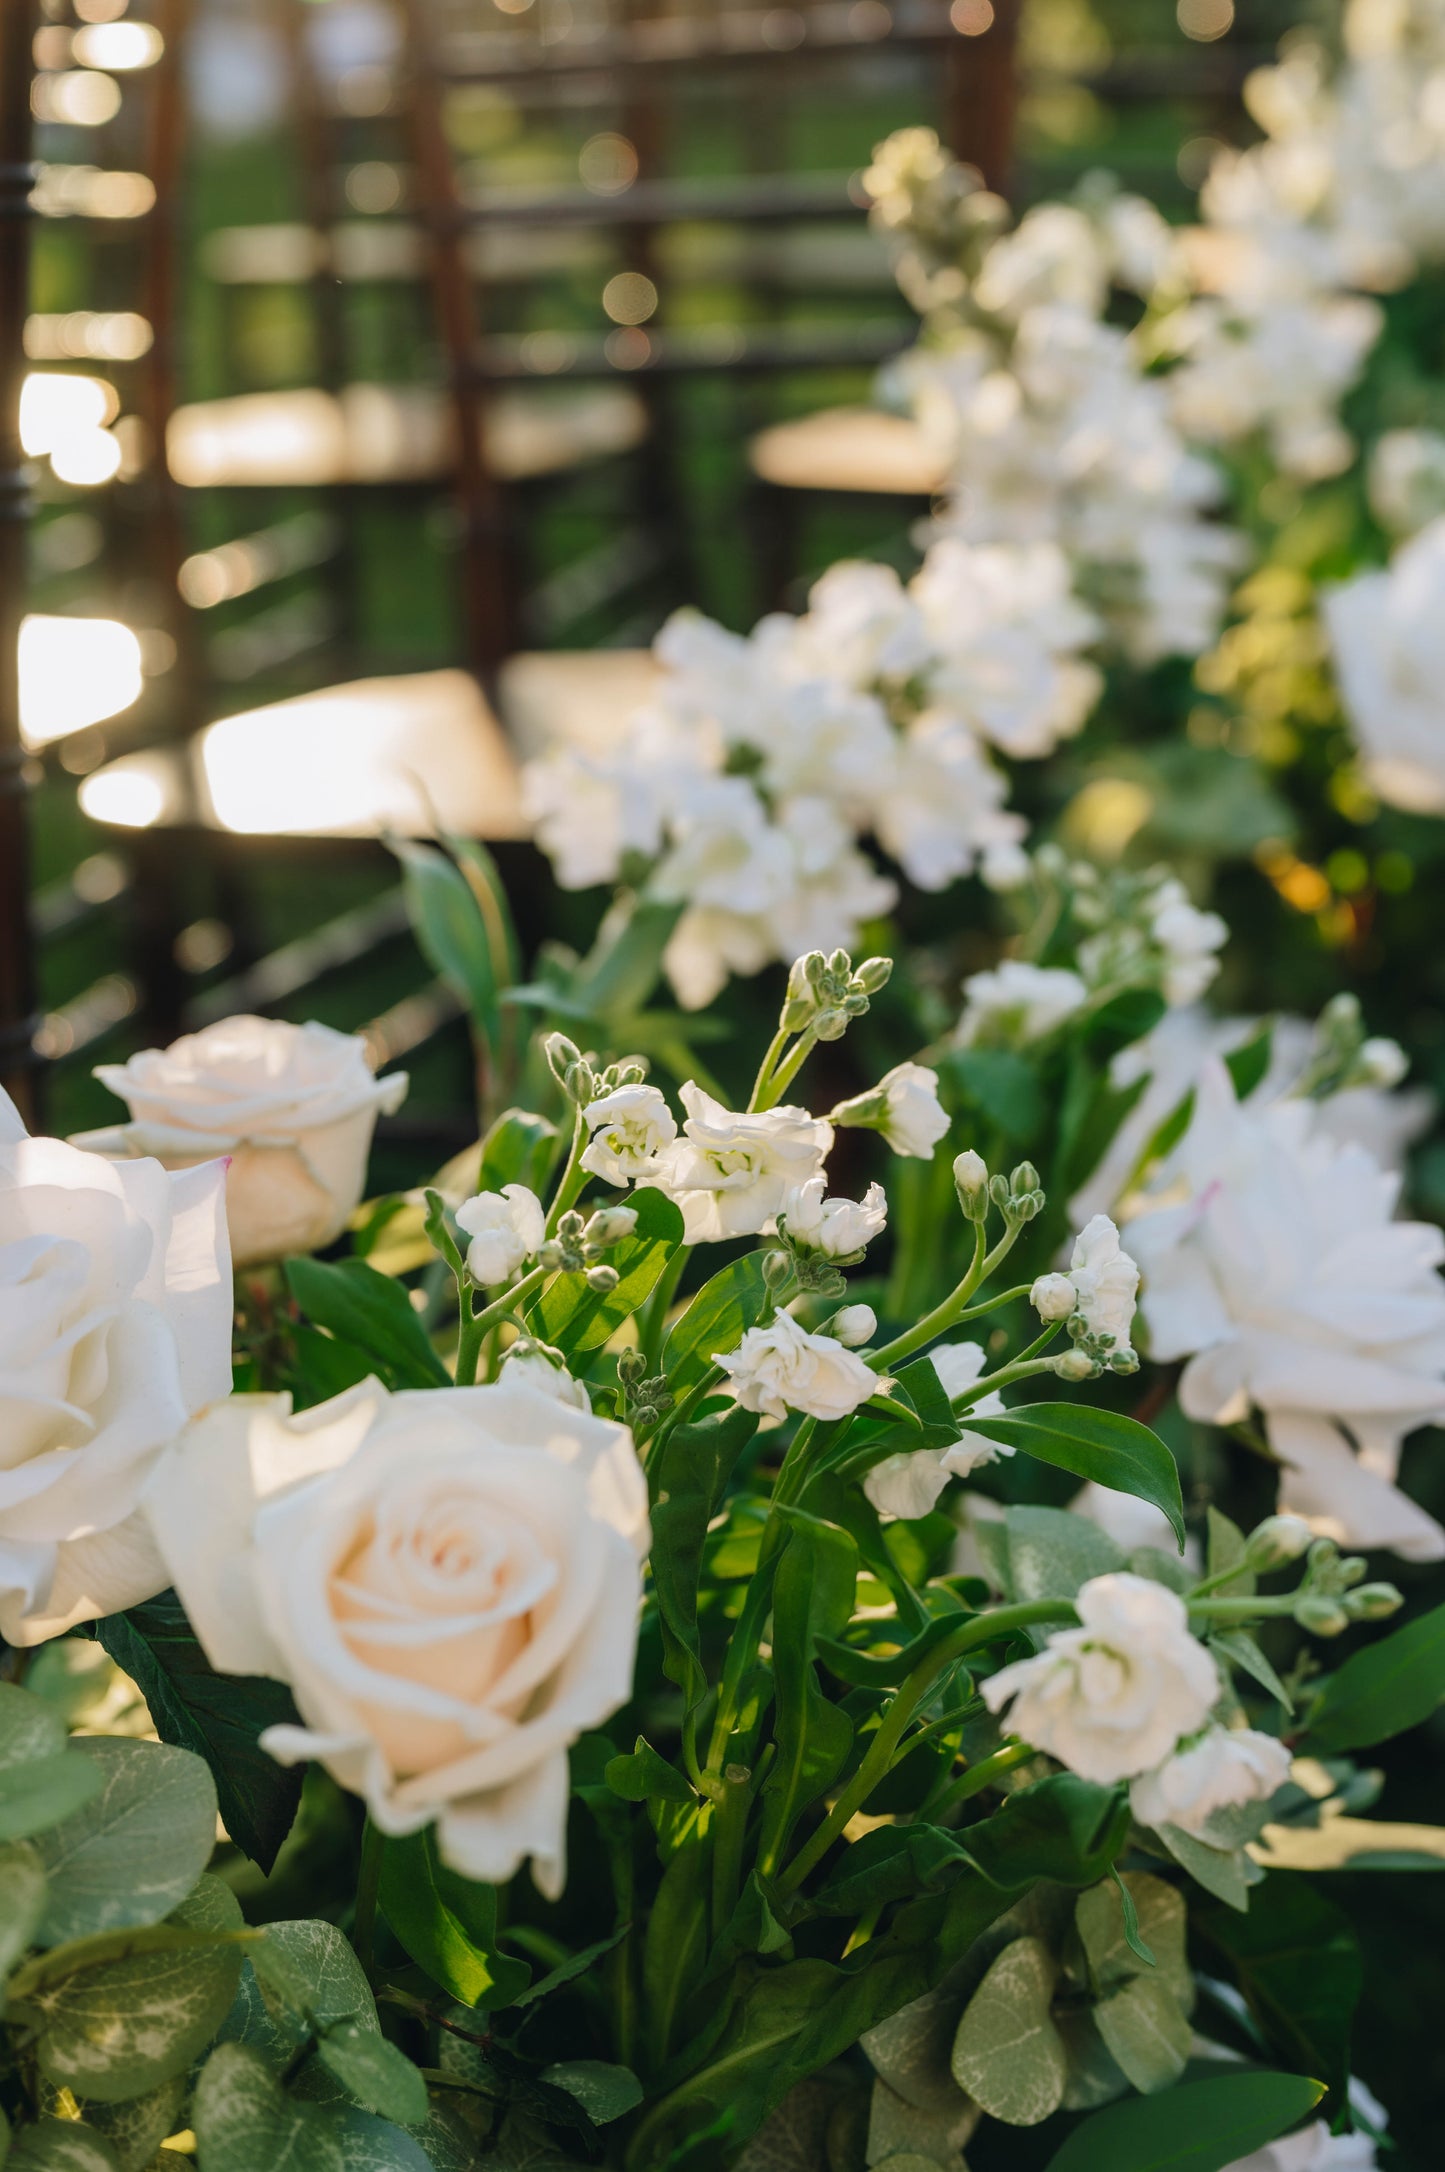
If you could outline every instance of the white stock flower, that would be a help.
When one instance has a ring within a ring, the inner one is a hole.
[[[545,1214],[541,1202],[529,1188],[514,1182],[503,1187],[502,1192],[483,1192],[468,1199],[456,1211],[456,1223],[470,1240],[466,1257],[467,1271],[478,1284],[494,1287],[511,1279],[539,1250],[545,1237]]]
[[[1216,1725],[1176,1749],[1159,1767],[1131,1781],[1130,1806],[1139,1823],[1156,1829],[1168,1824],[1202,1837],[1212,1814],[1219,1809],[1266,1801],[1289,1779],[1290,1751],[1279,1739],[1248,1728],[1231,1729]]]
[[[1442,726],[1441,687],[1445,680],[1445,516],[1432,522],[1401,547],[1386,569],[1365,571],[1325,593],[1321,607],[1339,679],[1342,703],[1359,741],[1371,784],[1383,799],[1406,810],[1436,814],[1445,812],[1445,730]]]
[[[974,974],[963,985],[964,1002],[956,1037],[960,1045],[1023,1048],[1047,1037],[1085,1005],[1089,993],[1082,979],[1069,969],[1040,967],[1022,959],[1006,959],[993,969]]]
[[[800,1108],[786,1105],[755,1113],[728,1111],[692,1080],[682,1086],[680,1097],[687,1112],[682,1136],[659,1152],[645,1175],[673,1198],[683,1212],[685,1242],[691,1244],[762,1232],[770,1225],[791,1192],[817,1175],[834,1139],[832,1125]]]
[[[862,1201],[827,1196],[826,1178],[820,1175],[789,1193],[780,1212],[780,1220],[785,1220],[787,1237],[802,1248],[833,1260],[854,1260],[861,1256],[868,1244],[884,1230],[887,1220],[887,1199],[882,1187],[877,1182],[871,1183]]]
[[[373,1076],[363,1039],[325,1026],[241,1015],[217,1022],[162,1049],[139,1052],[122,1065],[97,1065],[95,1077],[130,1108],[131,1123],[78,1136],[75,1145],[115,1157],[150,1156],[172,1171],[228,1156],[227,1213],[234,1264],[240,1268],[322,1248],[339,1236],[363,1196],[370,1145],[377,1114],[395,1112],[407,1092],[406,1073]]]
[[[1187,1610],[1182,1599],[1166,1587],[1125,1571],[1085,1582],[1076,1599],[1080,1627],[1051,1632],[1043,1652],[1005,1667],[981,1685],[986,1704],[995,1714],[1011,1703],[1009,1730],[1086,1779],[1106,1785],[1147,1772],[1162,1763],[1180,1739],[1202,1726],[1221,1692],[1217,1666],[1207,1649],[1189,1634]]]
[[[880,843],[918,888],[938,892],[977,867],[994,887],[1005,887],[1028,871],[1022,845],[1028,827],[1024,818],[1007,808],[1008,781],[958,715],[933,707],[908,722],[896,745],[892,766],[876,782],[871,805],[872,824]]]
[[[950,1128],[950,1119],[939,1101],[937,1074],[928,1066],[909,1061],[893,1067],[879,1083],[874,1093],[882,1097],[878,1126],[891,1149],[901,1157],[931,1159],[936,1146]]]
[[[1401,1442],[1417,1426],[1445,1415],[1445,1240],[1434,1226],[1394,1220],[1400,1184],[1358,1146],[1331,1140],[1306,1101],[1237,1104],[1224,1065],[1211,1058],[1199,1070],[1193,1119],[1126,1234],[1144,1276],[1143,1310],[1152,1355],[1163,1362],[1188,1359],[1179,1385],[1181,1406],[1195,1420],[1232,1425],[1258,1407],[1282,1471],[1279,1505],[1344,1543],[1392,1549],[1413,1560],[1445,1559],[1445,1531],[1394,1486]]]
[[[1128,1351],[1140,1277],[1139,1267],[1131,1255],[1122,1249],[1117,1228],[1107,1215],[1097,1213],[1075,1240],[1068,1276],[1077,1294],[1077,1311],[1091,1335],[1110,1340],[1118,1352]]]
[[[1181,883],[1169,877],[1157,888],[1149,904],[1150,934],[1162,955],[1162,992],[1171,1007],[1195,1003],[1216,976],[1220,965],[1216,954],[1228,937],[1228,926],[1220,915],[1194,907]]]
[[[946,535],[933,544],[909,588],[937,654],[928,675],[932,702],[1013,757],[1040,757],[1080,729],[1103,688],[1100,671],[1076,653],[1101,635],[1100,623],[1072,597],[1068,562],[1055,543],[981,546]]]
[[[638,1083],[621,1086],[587,1105],[583,1114],[592,1136],[581,1157],[581,1167],[606,1182],[621,1186],[640,1180],[653,1157],[677,1139],[677,1123],[662,1093],[655,1087]]]
[[[513,1345],[504,1353],[500,1377],[508,1387],[522,1386],[572,1409],[590,1413],[592,1408],[590,1394],[585,1383],[575,1378],[562,1366],[555,1364],[536,1347]]]
[[[1058,1272],[1050,1272],[1036,1279],[1029,1292],[1029,1301],[1044,1322],[1056,1322],[1067,1318],[1075,1311],[1078,1301],[1078,1291],[1069,1276]]]
[[[221,1161],[167,1174],[154,1159],[113,1161],[49,1138],[28,1139],[14,1106],[0,1089],[0,1633],[12,1644],[29,1645],[150,1597],[168,1581],[137,1503],[154,1460],[192,1414],[231,1391],[232,1290]]]
[[[749,1328],[734,1353],[713,1353],[713,1361],[728,1374],[736,1400],[743,1408],[780,1420],[792,1409],[828,1422],[845,1417],[880,1390],[879,1378],[860,1356],[832,1336],[806,1332],[790,1314],[780,1312],[768,1326]]]
[[[950,1477],[962,1477],[999,1458],[1012,1457],[1015,1449],[976,1429],[975,1422],[1005,1413],[1002,1396],[993,1390],[971,1403],[959,1421],[963,1428],[957,1440],[945,1449],[924,1449],[892,1455],[873,1467],[863,1478],[865,1495],[880,1514],[913,1519],[931,1512]],[[984,1346],[970,1340],[936,1345],[926,1353],[944,1391],[951,1401],[973,1389],[988,1359]]]
[[[835,1338],[847,1348],[861,1348],[869,1343],[877,1331],[877,1316],[869,1305],[859,1303],[844,1307],[831,1316],[827,1324]]]
[[[211,1664],[222,1673],[268,1676],[290,1684],[302,1723],[268,1728],[261,1745],[285,1763],[314,1759],[357,1794],[383,1833],[405,1836],[435,1821],[443,1860],[469,1879],[503,1885],[529,1855],[539,1889],[555,1899],[564,1887],[569,1743],[607,1719],[631,1694],[647,1528],[646,1487],[628,1431],[513,1383],[392,1394],[372,1381],[294,1417],[287,1396],[236,1397],[193,1423],[156,1470],[145,1504],[168,1569]]]
[[[1370,449],[1367,476],[1367,492],[1371,508],[1381,525],[1400,539],[1414,534],[1445,512],[1445,435],[1430,429],[1396,429],[1385,432]]]
[[[926,668],[933,650],[914,598],[891,566],[858,561],[839,561],[820,577],[810,591],[807,611],[797,622],[793,645],[795,662],[814,675],[833,675],[853,688],[869,688],[881,681],[904,682]]]

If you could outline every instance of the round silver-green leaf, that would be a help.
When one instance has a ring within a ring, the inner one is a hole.
[[[965,2011],[953,2044],[952,2071],[959,2086],[991,2115],[1010,2125],[1027,2126],[1040,2123],[1061,2105],[1069,2065],[1064,2045],[1050,2013],[1056,1966],[1047,1948],[1036,1938],[1015,1940],[992,1964]]]
[[[37,1838],[36,1845],[50,1882],[49,1902],[39,1930],[39,1943],[49,1946],[103,1931],[159,1922],[192,1892],[215,1847],[217,1806],[214,1784],[204,1762],[187,1751],[161,1744],[98,1737],[80,1739],[74,1747],[100,1769],[100,1791],[92,1802]]]

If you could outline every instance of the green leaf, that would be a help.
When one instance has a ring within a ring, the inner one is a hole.
[[[345,2155],[325,2110],[288,2097],[258,2054],[237,2043],[220,2044],[207,2061],[197,2081],[193,2106],[193,2123],[205,2172],[348,2172]]]
[[[103,2135],[115,2152],[124,2172],[157,2172],[157,2153],[167,2138],[188,2125],[186,2107],[189,2095],[188,2077],[182,2073],[146,2093],[108,2106],[83,2100],[82,2113],[87,2124]]]
[[[0,1847],[0,1983],[10,1973],[33,1938],[45,1908],[48,1886],[39,1855],[24,1840]]]
[[[1048,2172],[1161,2172],[1220,2172],[1295,2126],[1315,2108],[1324,2092],[1320,2083],[1294,2074],[1250,2072],[1182,2084],[1161,2097],[1124,2100],[1092,2115],[1072,2132],[1049,2163]]]
[[[1233,1084],[1236,1099],[1243,1102],[1264,1082],[1272,1060],[1274,1027],[1273,1020],[1263,1020],[1246,1041],[1225,1057],[1226,1068]]]
[[[445,853],[428,844],[393,836],[387,842],[402,865],[404,891],[417,945],[428,962],[463,1003],[488,1047],[495,1050],[500,1040],[499,982],[508,973],[505,956],[498,958],[484,913],[464,874]]]
[[[162,1741],[201,1755],[215,1780],[220,1814],[229,1836],[264,1871],[269,1871],[300,1807],[303,1770],[281,1766],[258,1745],[265,1728],[297,1718],[290,1692],[285,1685],[263,1677],[218,1676],[212,1668],[174,1592],[164,1592],[144,1605],[100,1621],[96,1634],[107,1652],[139,1686]]]
[[[372,1375],[375,1370],[374,1361],[366,1351],[301,1322],[296,1325],[293,1337],[296,1356],[295,1405],[297,1409],[313,1407],[347,1391]]]
[[[1119,1789],[1099,1787],[1070,1773],[1057,1773],[1011,1793],[993,1815],[956,1836],[978,1869],[996,1886],[1019,1889],[1043,1878],[1071,1886],[1093,1885],[1106,1874],[1124,1844],[1129,1822],[1128,1800]]]
[[[594,2060],[583,2059],[555,2063],[543,2069],[540,2078],[544,2082],[564,2090],[579,2102],[596,2126],[609,2124],[637,2107],[643,2100],[643,2088],[636,2075],[627,2067]]]
[[[556,1154],[558,1134],[556,1126],[540,1114],[514,1108],[503,1112],[492,1124],[483,1141],[476,1189],[499,1191],[515,1181],[540,1194]]]
[[[99,1791],[99,1778],[83,1757],[65,1749],[58,1755],[26,1762],[0,1772],[0,1843],[36,1836],[79,1812]]]
[[[988,2113],[1012,2126],[1034,2126],[1060,2107],[1069,2066],[1064,2045],[1050,2014],[1056,1967],[1045,1944],[1027,1936],[1013,1941],[993,1962],[963,2013],[953,2044],[951,2067],[956,2083]]]
[[[958,1612],[932,1618],[918,1635],[885,1654],[868,1653],[829,1637],[817,1638],[818,1655],[830,1673],[853,1686],[879,1688],[897,1686],[942,1643],[956,1633],[964,1617]],[[890,1620],[873,1625],[892,1642],[896,1636],[898,1624]]]
[[[1334,2090],[1343,2090],[1349,2078],[1349,2042],[1353,2015],[1363,1984],[1362,1961],[1350,1920],[1340,1908],[1298,1877],[1279,1875],[1265,1879],[1245,1915],[1206,1908],[1195,1912],[1195,1930],[1217,1958],[1223,1956],[1274,2054],[1298,2069],[1322,2076]]]
[[[838,1775],[852,1745],[853,1729],[846,1715],[822,1696],[812,1661],[819,1638],[838,1637],[851,1618],[857,1593],[858,1554],[852,1538],[843,1530],[794,1509],[782,1509],[788,1529],[773,1591],[774,1758],[762,1788],[762,1831],[759,1860],[763,1870],[776,1863],[800,1814]]]
[[[1102,1883],[1081,1894],[1075,1909],[1075,1921],[1096,1990],[1105,1992],[1143,1973],[1158,1973],[1185,2006],[1192,2000],[1193,1984],[1186,1957],[1186,1911],[1182,1895],[1165,1880],[1147,1873],[1130,1873],[1116,1883]],[[1145,1960],[1138,1949],[1145,1944],[1152,1959]]]
[[[1243,1628],[1215,1629],[1207,1639],[1210,1648],[1247,1674],[1281,1704],[1286,1712],[1292,1714],[1295,1708],[1289,1693],[1253,1636]]]
[[[736,1407],[723,1415],[671,1428],[650,1463],[652,1549],[650,1563],[663,1643],[663,1670],[683,1692],[690,1709],[706,1694],[708,1683],[701,1664],[698,1622],[698,1590],[709,1527],[722,1504],[733,1466],[757,1429],[757,1417]]]
[[[613,903],[591,952],[577,968],[572,992],[591,1016],[601,1020],[621,1019],[643,1007],[658,982],[664,950],[680,915],[680,905],[654,901],[643,896]]]
[[[1104,1532],[1087,1519],[1069,1511],[1025,1505],[1009,1508],[1000,1526],[981,1524],[978,1528],[991,1534],[996,1529],[1006,1538],[1008,1575],[1007,1583],[1013,1595],[1022,1601],[1048,1597],[1073,1598],[1084,1583],[1097,1576],[1124,1569],[1125,1555]]]
[[[465,1879],[440,1861],[433,1830],[427,1830],[404,1838],[387,1838],[382,1857],[380,1904],[397,1937],[411,1958],[462,2006],[490,2008],[509,2006],[527,1986],[531,1973],[526,1964],[501,1953],[496,1946],[497,1897],[495,1888]]]
[[[878,1827],[854,1842],[811,1904],[819,1913],[860,1916],[891,1901],[911,1898],[923,1892],[939,1890],[968,1865],[969,1859],[957,1835],[923,1823]]]
[[[1211,1503],[1208,1510],[1207,1526],[1208,1534],[1207,1571],[1211,1579],[1229,1570],[1235,1571],[1228,1582],[1219,1586],[1219,1595],[1250,1596],[1255,1590],[1255,1577],[1244,1565],[1247,1552],[1247,1540],[1238,1525]]]
[[[951,1052],[946,1069],[958,1083],[969,1102],[1010,1140],[1032,1139],[1043,1127],[1046,1111],[1039,1068],[1026,1057],[1008,1050],[978,1048]]]
[[[627,1204],[639,1216],[633,1233],[609,1250],[607,1260],[619,1273],[617,1286],[604,1294],[590,1290],[583,1273],[560,1273],[545,1286],[526,1317],[539,1338],[556,1345],[569,1357],[601,1346],[648,1297],[683,1238],[683,1216],[674,1202],[656,1188],[642,1187],[629,1194]]]
[[[64,1719],[52,1705],[15,1684],[0,1681],[0,1778],[25,1765],[58,1756],[66,1749],[68,1737]]]
[[[615,1949],[628,1934],[630,1926],[625,1924],[617,1930],[570,1955],[542,1977],[518,1994],[512,2003],[517,2009],[523,2009],[545,1998],[557,1989],[587,1973],[599,1959]]]
[[[94,1761],[100,1776],[100,1791],[82,1810],[37,1837],[35,1843],[51,1887],[38,1942],[49,1947],[96,1932],[154,1923],[169,1913],[193,1890],[214,1849],[217,1808],[216,1790],[204,1762],[182,1749],[103,1736],[76,1740],[76,1752]]]
[[[317,2053],[322,2063],[355,2101],[367,2110],[404,2126],[421,2125],[428,2116],[429,2105],[425,2080],[411,2060],[374,2030],[356,2021],[342,2021],[321,2036]]]
[[[1241,1845],[1230,1848],[1214,1845],[1173,1825],[1158,1828],[1158,1838],[1172,1857],[1207,1891],[1233,1909],[1242,1912],[1248,1910],[1250,1888],[1262,1881],[1263,1875]]]
[[[643,1946],[643,1985],[646,2022],[643,2039],[648,2044],[650,2056],[662,2064],[672,2047],[681,2011],[702,1973],[708,1946],[709,1867],[704,1849],[695,1844],[679,1846],[662,1875],[649,1916]]]
[[[730,1353],[736,1349],[747,1329],[759,1319],[772,1300],[763,1274],[764,1249],[742,1255],[706,1282],[671,1329],[664,1347],[662,1365],[674,1394],[680,1396],[706,1376],[715,1353]]]
[[[273,1987],[284,1980],[268,1962],[272,1949],[280,1948],[287,1984],[303,1979],[308,1987],[304,2015],[314,2030],[322,2032],[343,2021],[357,2020],[375,2030],[379,2027],[373,1995],[365,1974],[349,1942],[334,1925],[316,1918],[274,1923],[268,1927],[264,1945],[254,1950],[263,1956],[257,1972],[269,2007],[276,1995]],[[282,2004],[289,2004],[289,1991],[281,1991]]]
[[[1121,990],[1098,1007],[1080,1014],[1078,1024],[1080,1038],[1095,1056],[1106,1061],[1125,1047],[1145,1038],[1164,1016],[1167,1003],[1158,990],[1140,987],[1128,987]]]
[[[1426,1720],[1445,1699],[1445,1608],[1443,1604],[1388,1636],[1351,1655],[1329,1679],[1311,1715],[1305,1747],[1313,1753],[1328,1755],[1376,1744]]]
[[[434,1350],[402,1284],[354,1258],[332,1264],[298,1256],[283,1263],[292,1296],[313,1322],[369,1354],[379,1375],[393,1388],[404,1389],[451,1385],[449,1374]]]
[[[1169,1448],[1150,1428],[1123,1414],[1082,1404],[1025,1404],[987,1420],[988,1435],[1084,1479],[1145,1500],[1166,1514],[1182,1549],[1185,1533],[1182,1498],[1177,1466]]]
[[[690,1803],[696,1800],[696,1793],[686,1776],[660,1756],[640,1734],[633,1753],[616,1756],[607,1763],[604,1773],[605,1784],[622,1800],[635,1803],[654,1801]]]
[[[9,2153],[2,2158],[8,2172],[121,2172],[121,2160],[103,2134],[88,2124],[48,2117],[18,2131]]]
[[[1111,2056],[1135,2088],[1146,2096],[1171,2087],[1180,2078],[1189,2059],[1193,2028],[1168,1982],[1147,1974],[1130,1979],[1097,2004],[1093,2011],[1093,2020]]]

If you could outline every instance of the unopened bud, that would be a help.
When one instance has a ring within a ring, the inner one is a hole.
[[[622,1350],[617,1356],[617,1377],[623,1388],[633,1388],[647,1376],[647,1357],[639,1347],[633,1346]]]
[[[991,1201],[1001,1208],[1005,1207],[1010,1199],[1009,1181],[1003,1174],[995,1174],[989,1178],[988,1191]]]
[[[560,1032],[554,1032],[546,1037],[544,1048],[547,1063],[558,1083],[565,1087],[568,1073],[582,1062],[581,1052],[569,1038]]]
[[[828,965],[822,951],[814,951],[807,954],[802,961],[803,974],[808,985],[816,990],[825,984],[828,974]]]
[[[1294,1618],[1300,1627],[1315,1635],[1328,1637],[1340,1634],[1349,1626],[1349,1616],[1343,1604],[1334,1598],[1306,1593],[1298,1599],[1294,1608]]]
[[[598,1294],[608,1294],[616,1288],[620,1279],[618,1270],[609,1265],[601,1264],[588,1268],[585,1273],[585,1278],[588,1288]]]
[[[1363,1556],[1347,1556],[1340,1559],[1335,1572],[1335,1582],[1338,1589],[1347,1590],[1361,1584],[1367,1573],[1368,1563]]]
[[[1116,1375],[1131,1376],[1138,1372],[1140,1360],[1137,1353],[1131,1346],[1111,1351],[1107,1359],[1108,1370]]]
[[[866,1345],[877,1331],[877,1319],[873,1309],[865,1304],[857,1304],[841,1308],[828,1323],[829,1330],[844,1347],[857,1348]]]
[[[1075,1347],[1050,1361],[1050,1367],[1060,1379],[1070,1382],[1081,1382],[1094,1378],[1098,1370],[1096,1361]]]
[[[1368,1037],[1360,1049],[1353,1068],[1354,1079],[1358,1083],[1388,1089],[1400,1084],[1409,1069],[1409,1060],[1401,1046],[1393,1040],[1382,1036]]]
[[[893,971],[893,960],[887,957],[875,956],[862,961],[854,970],[852,978],[854,988],[864,995],[870,997],[880,992],[890,979]]]
[[[1299,1558],[1313,1542],[1313,1531],[1304,1519],[1288,1514],[1278,1514],[1265,1519],[1250,1533],[1246,1543],[1245,1567],[1261,1573],[1287,1564]]]
[[[989,1204],[989,1172],[982,1158],[975,1150],[969,1149],[956,1156],[953,1163],[953,1177],[960,1204],[966,1218],[975,1222],[986,1221]]]
[[[1029,1293],[1029,1301],[1044,1322],[1057,1322],[1068,1318],[1075,1310],[1078,1294],[1074,1284],[1067,1275],[1053,1271],[1037,1278]]]
[[[812,1030],[819,1041],[830,1042],[841,1039],[846,1032],[849,1022],[847,1009],[840,1007],[830,1007],[818,1013],[813,1022]]]
[[[587,1242],[600,1248],[607,1248],[632,1235],[636,1227],[638,1216],[636,1210],[622,1206],[609,1206],[596,1211],[586,1224],[584,1235]]]
[[[1403,1595],[1390,1583],[1362,1584],[1350,1593],[1344,1601],[1345,1609],[1353,1620],[1382,1619],[1396,1612],[1403,1604]]]
[[[851,955],[841,947],[834,950],[827,959],[827,970],[830,976],[839,981],[844,981],[852,975],[852,962]]]
[[[774,1250],[767,1253],[762,1264],[762,1271],[765,1284],[775,1295],[787,1287],[793,1276],[793,1263],[787,1252]]]
[[[1040,1188],[1039,1174],[1035,1166],[1029,1161],[1023,1161],[1015,1167],[1010,1176],[1010,1192],[1016,1198],[1035,1192]]]

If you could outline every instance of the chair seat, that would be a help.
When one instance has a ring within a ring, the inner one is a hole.
[[[767,428],[750,440],[749,461],[757,477],[780,488],[929,498],[946,485],[946,462],[918,424],[909,418],[866,407],[846,407],[827,410]]]
[[[186,487],[303,487],[431,481],[448,474],[453,462],[453,411],[447,394],[433,388],[357,384],[336,395],[316,388],[245,395],[176,408],[167,428],[167,461],[175,481]],[[485,445],[492,472],[506,482],[555,474],[632,449],[644,439],[648,426],[645,405],[631,387],[604,384],[586,387],[495,392],[486,403]]]

